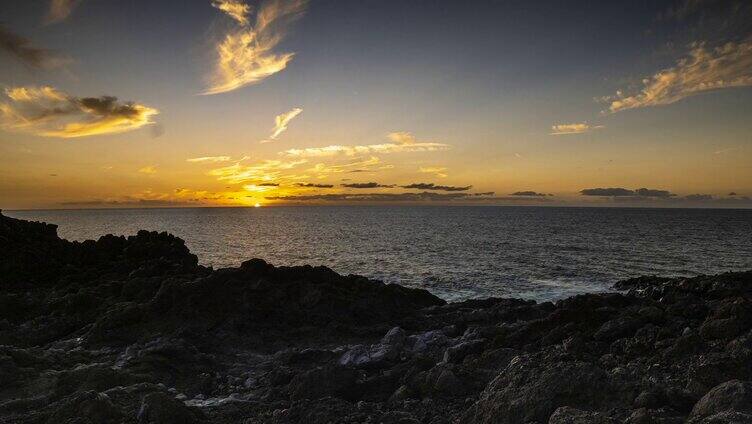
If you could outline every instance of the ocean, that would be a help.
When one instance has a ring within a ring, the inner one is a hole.
[[[3,211],[8,216],[57,224],[59,236],[71,240],[95,239],[105,234],[130,235],[142,229],[170,232],[184,239],[201,264],[216,268],[238,266],[242,261],[257,257],[276,265],[325,265],[342,274],[355,274],[412,287],[424,288],[445,299],[452,301],[483,297],[517,297],[542,301],[557,299],[580,293],[607,291],[618,280],[643,275],[688,276],[752,269],[752,210],[691,209],[582,208],[463,206],[312,206],[302,207],[142,209]]]

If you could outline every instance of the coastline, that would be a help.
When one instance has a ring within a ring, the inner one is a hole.
[[[536,422],[752,422],[752,271],[690,278],[639,277],[616,284],[624,292],[578,295],[554,303],[495,298],[448,303],[427,292],[353,276],[342,276],[324,267],[276,267],[254,258],[235,268],[213,269],[202,267],[180,239],[169,234],[142,231],[131,237],[105,236],[96,241],[68,242],[57,237],[56,226],[19,220],[0,215],[0,377],[0,423],[71,421],[106,423],[270,422],[497,423]]]

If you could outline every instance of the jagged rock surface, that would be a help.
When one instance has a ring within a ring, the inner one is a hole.
[[[511,299],[487,299],[448,304],[425,291],[384,284],[358,276],[341,276],[324,267],[275,267],[255,258],[237,268],[215,270],[201,266],[179,238],[164,233],[142,232],[128,238],[111,236],[79,243],[58,239],[55,225],[0,218],[0,423],[611,423],[752,422],[752,272],[675,279],[642,277],[618,283],[619,293],[579,295],[553,304]]]

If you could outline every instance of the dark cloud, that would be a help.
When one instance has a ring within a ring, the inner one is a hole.
[[[415,183],[407,185],[400,187],[407,189],[431,190],[444,191],[448,191],[452,192],[457,191],[466,191],[472,188],[472,186],[450,186],[436,185],[433,183]]]
[[[257,184],[257,186],[264,187],[275,187],[279,186],[279,183],[266,182],[264,183]]]
[[[330,201],[334,202],[349,201],[357,202],[361,201],[384,202],[412,202],[435,201],[449,201],[465,199],[471,196],[466,193],[440,193],[423,192],[419,193],[365,193],[347,194],[343,193],[331,194],[307,195],[285,196],[278,196],[266,197],[267,200],[302,201]]]
[[[651,189],[645,188],[641,188],[634,190],[623,188],[594,188],[590,189],[585,189],[581,190],[580,194],[587,196],[623,197],[644,198],[648,199],[653,198],[668,198],[675,197],[676,195],[666,190]]]
[[[0,48],[23,63],[34,68],[53,68],[62,66],[70,62],[70,60],[56,55],[53,51],[36,47],[31,44],[31,41],[21,36],[10,31],[0,23]]]
[[[381,188],[393,188],[395,185],[384,185],[374,182],[368,182],[366,183],[349,183],[341,184],[341,186],[348,188],[362,189]]]
[[[140,112],[133,102],[119,103],[117,97],[113,96],[103,96],[99,97],[95,97],[75,98],[71,99],[78,104],[81,109],[96,115],[104,117],[121,117],[131,119],[138,116]]]
[[[331,184],[327,184],[307,183],[297,183],[294,185],[299,187],[314,188],[331,188],[334,186]]]
[[[685,196],[685,199],[691,201],[708,201],[713,200],[713,196],[709,194],[693,194]]]
[[[735,192],[731,192],[727,195],[730,196],[736,196],[739,195]]]
[[[552,196],[552,194],[539,193],[534,191],[519,191],[509,194],[512,196],[536,196],[540,197],[545,196]]]
[[[13,87],[5,90],[5,95],[12,101],[4,104],[0,113],[0,126],[6,129],[33,133],[37,135],[70,138],[102,134],[117,133],[134,130],[153,123],[150,118],[160,112],[156,109],[132,102],[119,102],[115,96],[88,97],[75,97],[49,86],[31,87]]]
[[[658,21],[662,23],[672,23],[676,24],[677,37],[681,39],[700,39],[713,42],[722,41],[730,41],[736,39],[744,38],[752,32],[752,3],[748,0],[680,0],[659,15]]]
[[[651,197],[666,198],[675,196],[676,195],[669,192],[670,191],[642,188],[638,188],[640,189],[635,190],[635,195],[645,197]]]
[[[464,201],[472,203],[484,202],[485,204],[497,202],[530,203],[547,203],[553,201],[547,197],[518,197],[514,196],[502,197],[493,197],[494,192],[474,193],[462,193],[458,192],[450,193],[421,192],[417,193],[405,192],[403,193],[346,193],[303,195],[279,196],[266,197],[267,200],[277,200],[293,202],[313,202],[317,201],[332,202],[452,202],[456,201],[460,202]]]
[[[635,196],[635,191],[623,188],[592,188],[590,189],[584,189],[580,191],[581,195],[590,196]]]
[[[486,193],[477,193],[467,199],[467,200],[471,202],[500,203],[519,203],[523,204],[532,203],[550,203],[554,201],[551,198],[547,196],[486,196]]]

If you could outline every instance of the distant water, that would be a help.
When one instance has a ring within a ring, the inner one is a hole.
[[[72,240],[95,239],[107,233],[131,235],[140,229],[166,231],[183,238],[202,264],[218,267],[236,266],[246,259],[260,257],[276,265],[323,264],[340,273],[353,273],[413,287],[422,287],[448,300],[498,296],[551,300],[582,292],[605,291],[617,280],[642,275],[693,275],[752,269],[752,210],[507,207],[412,207],[337,207],[293,207],[34,211],[5,211],[10,216],[59,224],[59,236]]]

